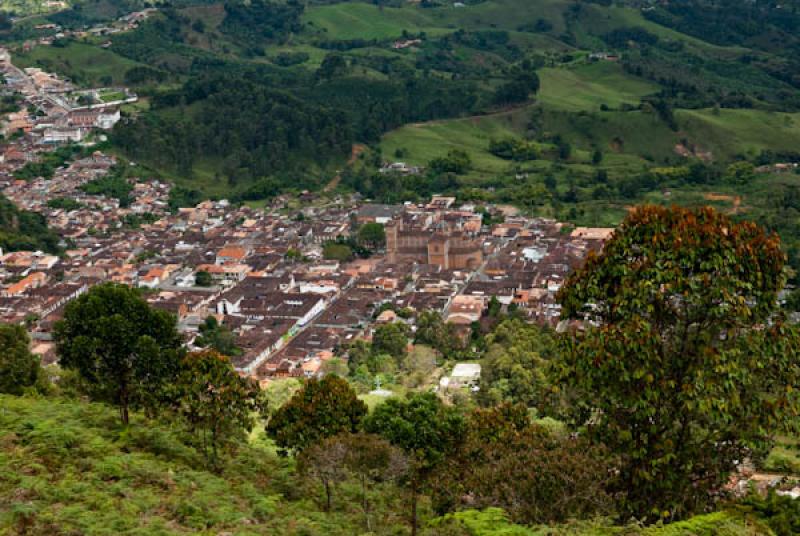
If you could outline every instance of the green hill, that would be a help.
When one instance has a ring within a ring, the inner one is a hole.
[[[332,513],[323,513],[315,502],[316,492],[296,477],[290,460],[278,457],[259,432],[218,474],[204,469],[202,455],[186,443],[187,438],[168,425],[134,416],[130,429],[120,428],[116,411],[104,405],[64,399],[0,396],[0,535],[182,535],[346,535],[363,534],[356,487],[341,486]],[[772,534],[753,520],[722,512],[659,528],[642,529],[614,527],[602,521],[547,528],[529,528],[511,525],[496,511],[478,512],[468,511],[432,523],[422,532],[427,536],[439,535],[466,536],[570,534],[578,536],[624,535],[633,536],[692,536],[709,535],[752,536]],[[382,500],[376,504],[376,524],[373,534],[405,534],[401,495],[385,490]]]

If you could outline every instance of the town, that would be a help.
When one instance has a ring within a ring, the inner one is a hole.
[[[434,197],[428,204],[380,205],[363,202],[357,195],[324,196],[308,193],[300,196],[301,206],[291,211],[288,196],[277,197],[265,210],[236,206],[224,200],[202,202],[194,207],[169,210],[170,184],[141,177],[131,179],[126,200],[86,191],[85,185],[109,176],[119,165],[115,157],[96,151],[56,169],[51,178],[16,179],[14,173],[65,142],[79,142],[109,127],[119,116],[119,104],[76,110],[60,104],[66,82],[42,72],[25,73],[15,69],[6,53],[2,65],[8,86],[24,98],[22,110],[5,117],[5,132],[20,132],[8,140],[0,167],[0,182],[5,196],[21,209],[40,212],[62,238],[63,254],[59,256],[36,251],[5,252],[0,259],[0,317],[5,322],[26,324],[32,332],[36,352],[46,364],[55,361],[52,329],[67,303],[100,282],[111,281],[145,289],[150,304],[174,313],[190,348],[209,315],[232,331],[241,354],[232,358],[238,371],[265,381],[281,377],[307,377],[319,374],[325,361],[341,355],[357,338],[369,339],[376,324],[400,320],[413,326],[417,313],[435,310],[467,336],[471,326],[480,320],[492,300],[517,310],[532,322],[556,326],[561,311],[554,297],[566,276],[609,237],[612,229],[568,228],[558,222],[521,216],[513,208],[457,204],[453,197]],[[367,258],[332,258],[326,246],[354,238],[365,224],[382,227],[385,238]],[[28,104],[45,114],[28,114]],[[399,318],[396,311],[412,311]]]

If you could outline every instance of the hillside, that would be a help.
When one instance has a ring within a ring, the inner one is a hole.
[[[476,164],[459,189],[491,186],[517,175],[518,167],[486,154],[488,140],[502,135],[537,140],[546,154],[547,144],[562,140],[575,148],[574,158],[555,171],[546,157],[530,163],[530,173],[555,173],[562,191],[596,168],[627,177],[653,167],[686,163],[696,155],[720,167],[740,158],[756,159],[765,148],[777,153],[794,150],[800,140],[796,115],[800,101],[793,53],[795,16],[775,19],[776,6],[734,7],[704,18],[708,31],[703,33],[689,16],[704,12],[701,0],[655,9],[558,0],[483,0],[458,8],[437,1],[419,5],[396,1],[369,3],[352,0],[301,4],[262,0],[253,4],[181,2],[162,10],[136,30],[113,36],[108,49],[99,47],[105,40],[92,38],[20,53],[18,62],[54,70],[81,83],[123,82],[152,97],[137,127],[126,123],[115,138],[121,151],[186,186],[211,195],[255,199],[287,189],[320,188],[347,161],[352,143],[380,144],[388,160],[399,149],[408,148],[407,161],[423,165],[461,140]],[[264,95],[270,111],[281,105],[281,90],[299,99],[291,108],[303,108],[323,122],[311,125],[304,113],[252,125],[251,119],[269,112],[237,96],[242,112],[227,109],[217,95],[238,90],[246,80],[248,93]],[[140,5],[128,2],[89,2],[45,17],[67,28],[81,29]],[[564,200],[582,220],[600,223],[617,220],[622,213],[612,207],[610,213]],[[12,42],[36,34],[30,21],[22,21],[5,37]],[[750,31],[723,30],[742,19],[752,21]],[[779,31],[786,44],[780,48],[767,38]],[[498,117],[513,116],[508,128],[496,129]],[[590,158],[596,150],[609,156],[600,166]],[[403,126],[433,120],[431,127]],[[560,209],[545,202],[544,214]],[[436,141],[442,130],[455,136]],[[458,117],[487,116],[465,122]],[[457,127],[442,126],[451,118]]]
[[[349,535],[362,533],[355,489],[344,486],[333,513],[323,513],[312,498],[314,491],[300,483],[287,459],[278,458],[259,432],[249,446],[243,447],[219,475],[203,468],[201,455],[185,443],[185,438],[169,426],[135,416],[129,429],[120,428],[116,412],[110,407],[67,399],[0,396],[0,512],[0,534],[97,535],[171,534],[292,535]],[[495,513],[468,511],[456,514],[453,519],[436,521],[425,530],[425,534],[486,535],[512,534],[522,536],[552,533],[592,536],[620,534],[650,536],[676,536],[709,535],[752,536],[773,534],[760,524],[732,513],[718,513],[659,528],[640,529],[613,527],[602,522],[578,524],[557,528],[526,528],[511,525]],[[403,534],[403,519],[391,504],[401,498],[388,496],[379,507],[380,524],[375,534]]]

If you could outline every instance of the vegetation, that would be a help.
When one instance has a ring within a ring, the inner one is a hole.
[[[5,252],[23,250],[40,250],[50,253],[58,253],[60,249],[59,245],[60,239],[47,225],[45,218],[39,213],[21,210],[5,197],[0,194],[0,247]]]
[[[215,316],[209,316],[199,327],[199,335],[195,340],[196,345],[203,348],[209,348],[225,356],[232,357],[237,356],[242,354],[242,350],[236,346],[234,334],[226,326],[219,324]]]
[[[150,308],[137,291],[123,285],[106,283],[97,286],[67,305],[63,320],[56,325],[55,336],[60,365],[66,369],[75,370],[86,383],[86,388],[94,400],[108,402],[118,407],[122,423],[128,425],[130,408],[146,408],[152,412],[166,400],[168,387],[177,375],[182,343],[177,330],[175,317],[166,312]]]
[[[202,451],[212,467],[219,467],[221,450],[240,444],[256,424],[255,416],[266,410],[260,388],[254,380],[240,377],[226,357],[214,351],[206,351],[189,354],[183,358],[172,396],[177,400],[177,413],[187,421],[190,431],[200,437]]]
[[[694,210],[648,206],[632,211],[599,256],[590,257],[585,267],[571,275],[559,294],[565,318],[599,321],[600,325],[565,340],[563,385],[574,386],[579,401],[571,408],[577,423],[591,417],[590,436],[621,455],[617,488],[627,493],[621,508],[622,515],[650,519],[684,517],[707,508],[711,490],[719,488],[739,461],[752,452],[763,452],[771,441],[770,432],[791,424],[798,400],[791,385],[797,385],[798,333],[775,316],[778,291],[783,287],[783,258],[778,239],[752,223],[736,223],[709,208]]]
[[[271,417],[266,429],[268,436],[274,440],[281,453],[298,453],[328,437],[334,436],[340,433],[357,431],[361,420],[367,411],[366,405],[357,398],[356,394],[345,380],[334,375],[329,375],[320,380],[308,379],[301,389],[295,393],[289,401],[278,409]]]
[[[30,340],[24,326],[17,325],[0,324],[0,393],[6,393],[14,395],[22,395],[26,390],[47,384],[42,377],[43,373],[39,363],[39,358],[29,351]]]

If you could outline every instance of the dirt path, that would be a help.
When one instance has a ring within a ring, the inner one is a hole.
[[[729,212],[729,214],[734,215],[740,212],[742,200],[741,196],[734,196],[723,194],[711,193],[707,193],[703,196],[706,201],[723,201],[732,203],[732,208]]]
[[[347,166],[352,166],[356,162],[358,158],[367,148],[364,144],[353,144],[351,151],[351,155],[347,162]],[[341,174],[337,173],[325,187],[323,190],[325,192],[329,192],[335,189],[338,185],[341,180]]]

